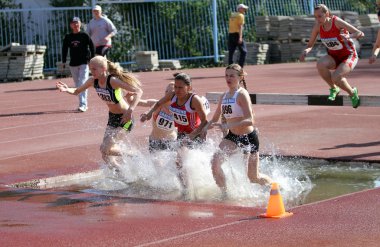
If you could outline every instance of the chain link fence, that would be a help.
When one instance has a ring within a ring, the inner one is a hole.
[[[224,55],[223,52],[227,47],[228,19],[229,15],[240,1],[220,0],[210,0],[182,1],[165,0],[161,1],[129,1],[125,3],[108,1],[107,3],[100,1],[104,14],[113,21],[118,30],[118,34],[113,39],[113,46],[109,58],[122,64],[132,64],[135,60],[134,54],[138,51],[157,51],[159,59],[175,59],[183,61],[189,61],[203,59],[205,63],[214,63],[213,58]],[[55,70],[57,62],[61,61],[61,48],[64,35],[70,31],[68,20],[74,16],[80,17],[84,25],[89,22],[92,17],[91,7],[64,8],[14,9],[0,10],[0,46],[5,46],[11,43],[46,45],[44,70]],[[311,2],[318,3],[318,1],[302,0],[247,0],[243,2],[250,7],[246,17],[245,36],[248,41],[256,41],[255,26],[255,16],[295,16],[311,14]],[[349,0],[331,0],[324,1],[332,10],[336,9],[363,12],[354,8],[349,4]]]

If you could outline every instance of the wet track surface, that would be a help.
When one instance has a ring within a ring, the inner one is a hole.
[[[380,189],[374,189],[315,203],[289,208],[294,214],[291,218],[277,220],[256,218],[265,211],[265,207],[252,207],[231,205],[215,202],[169,201],[131,198],[126,195],[95,194],[77,187],[38,190],[6,187],[6,185],[29,180],[96,170],[102,164],[99,149],[108,112],[97,98],[93,91],[89,91],[90,107],[87,113],[78,113],[73,110],[77,108],[77,99],[54,91],[55,81],[42,80],[29,82],[0,84],[1,97],[0,102],[0,231],[2,246],[232,246],[302,246],[306,243],[310,246],[378,246],[380,239]],[[307,157],[335,160],[372,162],[380,163],[380,132],[376,131],[380,125],[380,112],[378,107],[361,108],[320,106],[283,106],[255,105],[256,119],[259,128],[262,154]],[[267,93],[322,94],[328,92],[327,87],[316,74],[315,63],[305,64],[284,64],[246,67],[248,74],[247,80],[249,90],[256,93]],[[220,92],[225,91],[224,68],[185,70],[192,76],[196,92],[203,95],[207,92]],[[349,78],[351,84],[358,87],[361,94],[370,95],[379,95],[380,89],[378,78],[379,64],[369,66],[366,61],[361,61]],[[172,71],[137,73],[143,84],[145,98],[157,98],[164,87],[172,78]],[[149,126],[136,126],[133,137],[144,145]],[[139,115],[146,109],[138,108],[135,115]],[[280,78],[272,73],[280,74]]]

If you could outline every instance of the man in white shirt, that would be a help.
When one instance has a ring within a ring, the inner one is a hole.
[[[97,5],[92,9],[94,18],[91,20],[87,26],[87,32],[90,36],[94,44],[95,48],[95,52],[97,55],[106,56],[110,49],[112,45],[111,38],[118,32],[112,21],[108,19],[105,15],[102,15],[102,10],[101,6]]]

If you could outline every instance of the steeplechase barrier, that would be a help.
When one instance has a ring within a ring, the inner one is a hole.
[[[298,105],[321,106],[352,106],[350,97],[346,95],[340,95],[336,97],[335,101],[328,101],[328,95],[316,95],[294,94],[289,94],[261,93],[259,94],[250,94],[252,104],[277,105]],[[380,96],[370,95],[359,95],[361,103],[360,107],[364,106],[369,107],[380,107]],[[210,103],[217,104],[223,92],[207,92],[206,97]]]

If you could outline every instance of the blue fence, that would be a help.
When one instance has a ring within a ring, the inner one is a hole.
[[[118,33],[113,40],[113,48],[110,56],[112,60],[127,64],[135,61],[134,52],[144,50],[156,50],[160,59],[177,59],[182,60],[203,59],[218,60],[227,46],[226,41],[229,15],[240,1],[218,0],[175,1],[171,0],[153,1],[93,1],[93,4],[97,3],[102,5],[103,11],[114,23],[118,29]],[[21,9],[0,10],[0,47],[12,43],[46,45],[45,70],[56,69],[56,62],[61,61],[61,46],[64,35],[69,32],[69,19],[74,16],[79,16],[85,25],[92,18],[91,7],[76,7],[70,8]],[[323,1],[299,0],[245,0],[244,3],[250,7],[246,16],[245,37],[251,41],[255,41],[255,15],[307,15],[311,14],[313,4]],[[361,12],[351,6],[348,0],[332,0],[324,1],[331,9],[348,10]]]

